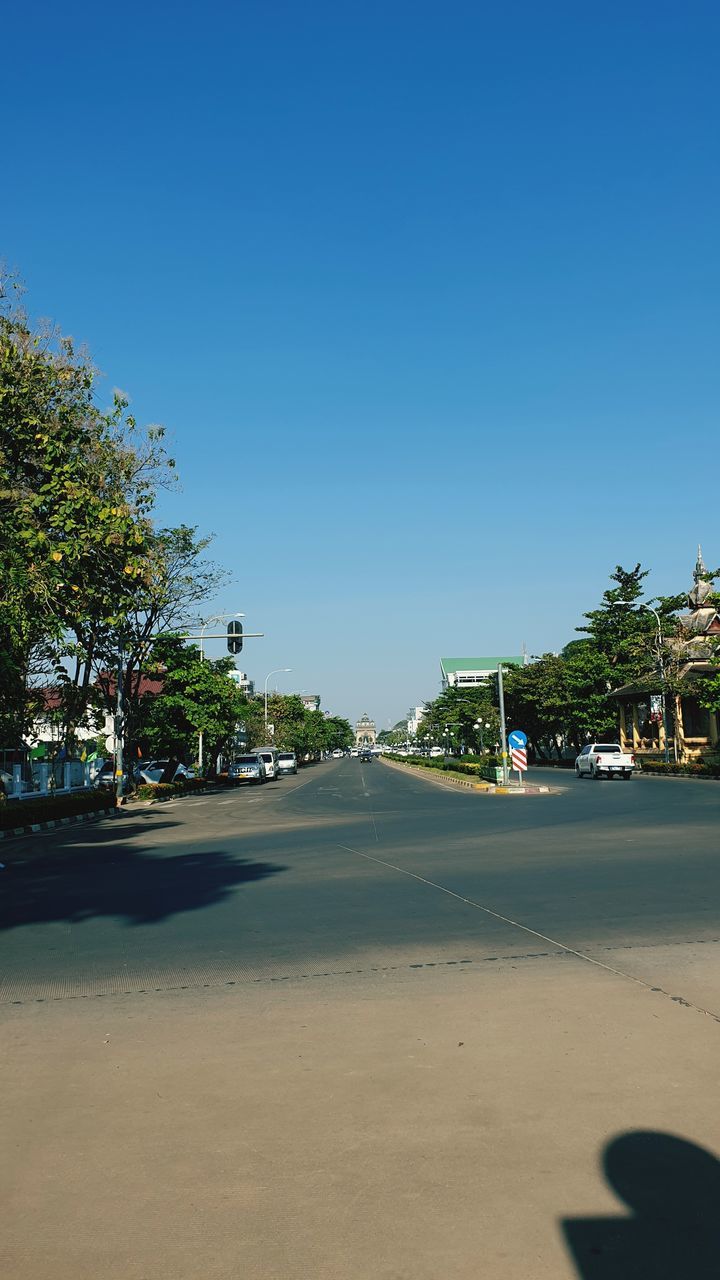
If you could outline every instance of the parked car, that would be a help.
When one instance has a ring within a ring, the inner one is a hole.
[[[629,781],[636,767],[634,755],[622,752],[619,744],[596,743],[585,746],[575,760],[575,772],[577,777],[587,776],[598,779],[603,778],[621,777]]]
[[[228,779],[239,784],[245,782],[258,785],[264,783],[267,779],[264,761],[256,754],[246,754],[235,759],[228,767]]]
[[[114,790],[116,786],[115,767],[115,763],[112,758],[105,761],[101,768],[95,775],[93,782],[94,787],[105,790]],[[122,787],[123,793],[131,790],[131,781],[129,771],[123,768]]]
[[[296,755],[292,752],[278,752],[278,770],[280,774],[288,773],[291,774],[297,774],[298,770],[298,764]]]
[[[265,769],[267,780],[274,780],[279,776],[278,765],[278,751],[272,747],[262,747],[253,750],[253,754],[258,755],[263,762]]]
[[[189,767],[169,759],[151,761],[139,767],[136,772],[136,780],[156,784],[160,782],[175,782],[196,777],[195,771]]]

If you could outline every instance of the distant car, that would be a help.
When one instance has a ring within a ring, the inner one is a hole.
[[[372,751],[367,749],[360,752],[360,759],[361,763],[369,763],[373,762],[374,757]]]
[[[340,749],[335,749],[332,753],[332,758],[336,759],[340,759],[344,757],[344,751]]]
[[[298,770],[298,764],[296,755],[292,752],[279,752],[277,760],[278,773],[283,774],[288,773],[293,774],[297,774]]]
[[[444,749],[438,746],[435,746],[430,748],[429,755],[430,758],[438,758],[444,755]]]
[[[258,785],[264,783],[267,779],[264,761],[256,754],[248,754],[236,758],[230,765],[228,769],[228,778],[238,783],[246,782]]]
[[[351,748],[349,753],[351,758],[359,757],[360,752],[358,748]]]
[[[629,781],[636,767],[634,755],[623,752],[618,744],[596,743],[585,746],[575,760],[575,772],[577,777],[588,776],[597,779],[619,777]]]

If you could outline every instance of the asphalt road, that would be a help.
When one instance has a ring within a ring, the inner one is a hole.
[[[368,766],[348,758],[273,784],[145,808],[88,828],[83,826],[3,846],[8,867],[2,882],[3,1000],[120,992],[210,983],[299,977],[311,973],[379,965],[484,960],[500,951],[546,951],[552,942],[584,953],[618,955],[632,968],[631,950],[714,941],[720,936],[720,789],[715,784],[649,778],[623,782],[593,782],[542,770],[535,775],[564,787],[562,794],[513,799],[469,794],[400,773],[377,761]]]
[[[667,778],[598,783],[550,774],[559,794],[505,799],[453,789],[384,764],[327,763],[276,784],[138,809],[100,823],[3,843],[0,874],[2,1066],[0,1124],[9,1157],[0,1168],[5,1224],[0,1270],[18,1280],[191,1280],[199,1275],[210,1280],[454,1280],[700,1278],[717,1269],[720,1174],[717,1094],[720,1039],[720,785]]]

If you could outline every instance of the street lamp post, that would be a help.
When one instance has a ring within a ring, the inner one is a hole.
[[[484,755],[484,746],[483,725],[483,721],[476,721],[473,725],[473,729],[480,732],[481,751]],[[477,710],[477,703],[476,703],[469,699],[459,698],[461,699],[455,699],[455,704],[462,704],[471,706]],[[490,728],[490,722],[486,721],[484,723],[484,728],[486,729]]]
[[[488,729],[491,727],[489,722],[478,721],[474,723],[473,727],[476,732],[479,731],[480,736],[481,754],[485,753],[483,729]]]
[[[210,623],[220,621],[231,618],[240,618],[245,616],[244,613],[234,612],[236,613],[223,613],[215,615],[207,619],[200,629],[200,662],[204,662],[204,641],[206,628]],[[198,749],[198,771],[202,774],[203,764],[203,732],[201,728],[199,732]]]
[[[663,639],[661,621],[658,611],[650,605],[640,602],[637,607],[652,613],[655,619],[657,627],[657,653],[661,687],[661,715],[663,727],[664,749],[664,756],[665,764],[669,762],[668,728],[666,700],[666,676],[663,655]],[[617,602],[619,604],[632,606],[634,602],[622,600]]]
[[[265,679],[264,686],[264,725],[266,739],[268,735],[268,681],[272,675],[280,673],[288,673],[293,669],[287,668],[280,668],[269,672]]]
[[[649,605],[643,604],[639,606],[654,614],[657,626],[657,650],[661,684],[661,714],[663,727],[664,749],[665,764],[669,762],[668,732],[666,702],[666,685],[665,666],[663,656],[663,642],[661,622],[658,611]]]

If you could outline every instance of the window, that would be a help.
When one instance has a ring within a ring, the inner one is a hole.
[[[685,736],[689,738],[706,738],[710,736],[709,712],[701,706],[696,698],[682,698],[682,717]]]

